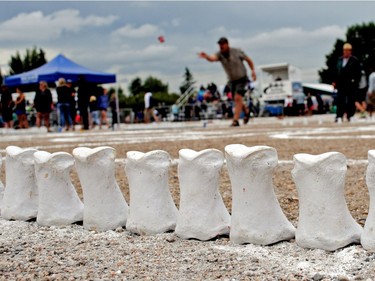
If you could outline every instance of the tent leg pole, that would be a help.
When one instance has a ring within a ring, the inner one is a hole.
[[[120,130],[120,119],[119,104],[119,100],[118,95],[119,87],[117,83],[116,85],[116,93],[115,91],[116,97],[116,109],[117,119],[117,123],[116,125],[118,130]]]

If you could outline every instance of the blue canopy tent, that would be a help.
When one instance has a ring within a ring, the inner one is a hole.
[[[116,75],[113,74],[95,71],[84,67],[70,60],[63,55],[59,54],[49,62],[37,68],[30,71],[6,77],[4,80],[4,84],[9,87],[26,86],[26,87],[34,85],[42,81],[53,84],[60,78],[70,79],[73,83],[77,82],[82,75],[86,82],[98,84],[112,83],[116,83]],[[117,116],[119,121],[119,116],[118,91],[115,91],[116,97]]]
[[[34,69],[30,71],[14,75],[7,77],[5,77],[4,82],[8,87],[12,87],[16,86],[33,84],[37,83],[41,81],[45,81],[48,83],[53,83],[62,77],[76,82],[81,75],[85,76],[85,81],[94,83],[98,84],[111,83],[116,83],[116,75],[92,70],[86,68],[70,60],[63,55],[59,53],[54,59],[38,68]]]

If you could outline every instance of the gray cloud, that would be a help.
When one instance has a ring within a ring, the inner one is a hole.
[[[85,27],[97,27],[111,25],[117,18],[117,16],[110,15],[105,17],[101,17],[93,15],[82,17],[79,10],[66,9],[49,14],[45,14],[41,11],[37,11],[29,13],[21,13],[10,19],[5,21],[0,24],[0,40],[26,42],[29,40],[36,40],[45,41],[59,38],[64,31],[77,33]]]
[[[158,26],[150,24],[144,24],[137,27],[131,24],[127,24],[111,33],[111,37],[139,38],[153,36],[157,35],[157,34],[161,33],[161,29]]]

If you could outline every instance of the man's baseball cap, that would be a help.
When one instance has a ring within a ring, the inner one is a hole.
[[[221,37],[218,41],[217,43],[220,44],[228,43],[228,39],[225,37]]]

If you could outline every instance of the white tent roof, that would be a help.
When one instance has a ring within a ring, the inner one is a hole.
[[[329,84],[319,83],[303,83],[302,86],[306,88],[310,88],[316,90],[332,93],[334,92],[334,88],[333,86]]]

